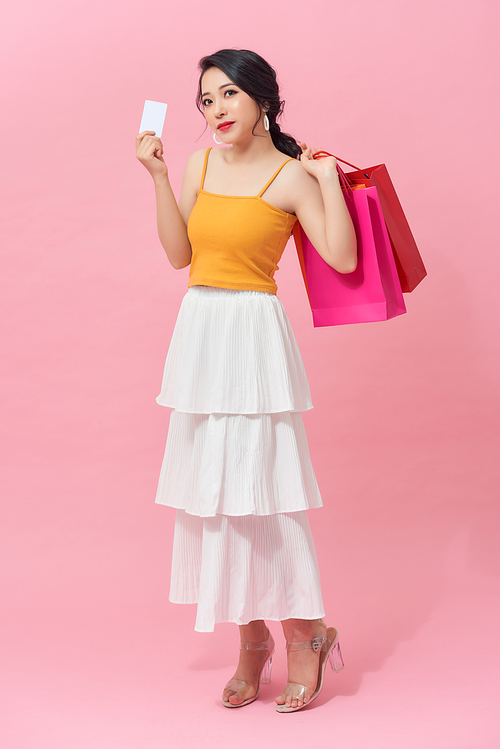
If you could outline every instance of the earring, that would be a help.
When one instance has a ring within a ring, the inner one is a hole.
[[[269,119],[267,115],[267,113],[265,113],[264,116],[264,127],[266,131],[269,131],[270,127]]]
[[[213,135],[214,142],[218,145],[222,145],[223,143],[223,141],[221,141],[217,140],[216,132],[214,130]]]

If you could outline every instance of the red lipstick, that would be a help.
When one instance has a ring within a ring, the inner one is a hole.
[[[224,131],[230,128],[234,123],[234,121],[227,121],[220,123],[217,127],[218,130]]]

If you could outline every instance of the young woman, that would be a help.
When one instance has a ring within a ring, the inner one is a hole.
[[[148,130],[137,137],[137,157],[153,177],[156,193],[159,238],[174,269],[190,266],[189,282],[169,348],[159,403],[173,408],[156,502],[177,507],[170,598],[175,603],[198,603],[195,630],[212,631],[216,622],[237,622],[241,641],[238,667],[222,693],[226,707],[246,706],[257,698],[260,683],[269,681],[274,643],[264,620],[281,620],[288,651],[288,683],[276,702],[278,712],[291,712],[312,703],[321,690],[327,658],[336,669],[343,667],[336,629],[326,628],[315,551],[305,511],[322,505],[310,460],[301,412],[312,407],[303,364],[286,314],[276,295],[274,273],[297,218],[325,262],[344,274],[356,268],[356,238],[337,178],[335,158],[313,159],[313,150],[281,132],[277,121],[283,108],[274,70],[258,55],[247,50],[222,50],[201,60],[197,102],[217,143],[230,147],[196,151],[188,160],[178,205],[170,186],[162,141]]]

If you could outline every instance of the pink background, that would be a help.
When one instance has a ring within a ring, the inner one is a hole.
[[[1,68],[6,85],[2,97],[2,442],[2,654],[1,741],[9,749],[138,749],[172,747],[334,746],[343,749],[492,749],[498,746],[499,585],[498,514],[499,251],[495,233],[498,210],[498,3],[493,0],[384,0],[230,3],[91,0],[32,0],[3,10]],[[256,704],[241,711],[225,711],[218,698],[236,660],[237,628],[220,624],[213,635],[193,633],[194,609],[167,603],[173,512],[153,504],[169,414],[155,403],[169,339],[188,274],[171,269],[156,238],[153,187],[148,174],[134,158],[134,141],[145,97],[169,102],[164,141],[176,192],[190,151],[212,144],[194,104],[198,57],[227,45],[255,49],[277,68],[287,103],[285,129],[361,165],[387,163],[428,268],[429,276],[407,300],[408,314],[389,322],[313,330],[294,247],[290,243],[277,281],[303,353],[316,408],[304,416],[325,509],[310,514],[320,559],[328,622],[339,628],[347,667],[338,677],[330,673],[317,707],[283,719],[271,704],[287,676],[284,648],[278,647],[273,681]]]

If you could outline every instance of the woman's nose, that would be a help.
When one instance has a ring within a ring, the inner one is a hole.
[[[216,116],[220,117],[220,116],[225,114],[226,112],[225,102],[223,98],[216,100],[215,105],[215,112]]]

